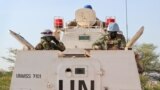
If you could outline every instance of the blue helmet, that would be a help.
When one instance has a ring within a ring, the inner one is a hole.
[[[42,33],[41,31],[42,36],[52,36],[53,32],[49,29],[44,30]]]
[[[85,5],[84,8],[92,9],[92,6],[90,5]]]
[[[112,32],[116,31],[116,32],[120,31],[119,28],[118,24],[116,23],[110,23],[108,27],[108,31]]]

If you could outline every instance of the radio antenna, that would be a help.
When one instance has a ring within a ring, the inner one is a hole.
[[[126,16],[126,40],[128,43],[128,11],[127,0],[125,0],[125,4]]]

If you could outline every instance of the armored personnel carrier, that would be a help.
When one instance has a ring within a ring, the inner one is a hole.
[[[27,49],[19,51],[16,58],[15,68],[13,72],[10,90],[141,90],[141,88],[137,66],[136,64],[134,52],[127,49],[130,48],[143,32],[143,26],[131,40],[127,45],[126,50],[93,50],[92,45],[101,35],[101,34],[105,33],[106,28],[103,24],[103,22],[99,21],[96,17],[94,10],[91,10],[82,8],[77,10],[75,16],[75,20],[76,24],[70,25],[68,24],[64,27],[62,18],[54,18],[55,34],[56,38],[62,41],[66,47],[66,51],[62,52],[55,50],[34,50],[34,47],[21,36],[12,31],[10,31],[12,35],[24,45]],[[98,22],[100,24],[93,25]],[[110,21],[116,21],[111,19],[110,19]]]

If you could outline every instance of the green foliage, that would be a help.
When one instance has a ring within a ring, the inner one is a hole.
[[[0,71],[0,90],[9,90],[11,81],[12,72],[10,72]],[[5,57],[0,57],[3,59],[11,63],[15,63],[15,58],[18,50],[16,49],[10,48],[8,54],[9,52],[9,56]]]
[[[149,77],[148,76],[140,75],[141,87],[144,89],[146,85],[149,80]]]
[[[1,57],[1,58],[8,61],[9,62],[14,63],[15,62],[15,58],[18,50],[16,49],[10,48],[8,54],[9,52],[9,56],[7,57],[3,57],[5,56]]]
[[[160,63],[158,59],[159,55],[159,54],[156,53],[155,50],[157,47],[152,44],[148,44],[144,43],[144,44],[139,45],[134,48],[139,52],[142,52],[143,53],[143,57],[141,61],[140,59],[140,62],[145,72],[150,72],[155,71],[156,72],[160,72]]]
[[[143,90],[160,90],[160,82],[158,79],[156,82],[151,79],[151,76],[146,75],[151,72],[155,72],[160,73],[160,60],[158,59],[159,55],[159,53],[158,55],[155,51],[157,47],[152,44],[147,44],[146,43],[139,45],[135,46],[135,48],[134,48],[137,52],[141,52],[143,53],[143,57],[142,60],[139,61],[144,70],[144,72],[147,74],[144,74],[140,75],[141,85]]]
[[[141,84],[142,88],[142,90],[160,90],[160,81],[156,83],[154,81],[150,80],[149,76],[144,75],[140,75]]]
[[[156,85],[154,82],[148,81],[144,88],[142,89],[145,90],[160,90],[160,83],[159,81]]]
[[[10,86],[11,79],[12,73],[13,72],[0,72],[0,90],[9,90]]]

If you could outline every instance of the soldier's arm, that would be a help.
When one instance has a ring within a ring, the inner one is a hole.
[[[102,49],[101,48],[101,42],[99,41],[95,41],[97,42],[93,43],[92,48],[96,50]]]
[[[106,48],[106,43],[104,42],[107,42],[108,38],[107,34],[103,35],[102,36],[102,37],[95,41],[92,45],[93,49],[106,49],[105,46]]]
[[[58,43],[60,44],[56,44],[55,49],[56,50],[64,51],[65,49],[65,47],[63,43],[61,42]]]
[[[43,50],[43,47],[41,43],[40,43],[36,45],[35,50]]]
[[[46,42],[45,42],[41,45],[43,45],[44,50],[51,50],[52,48],[50,43]]]
[[[56,36],[52,36],[52,40],[57,44],[59,44],[59,41],[54,37]]]
[[[126,41],[124,36],[122,34],[121,39],[121,44],[120,48],[123,49],[124,49],[126,45]]]

